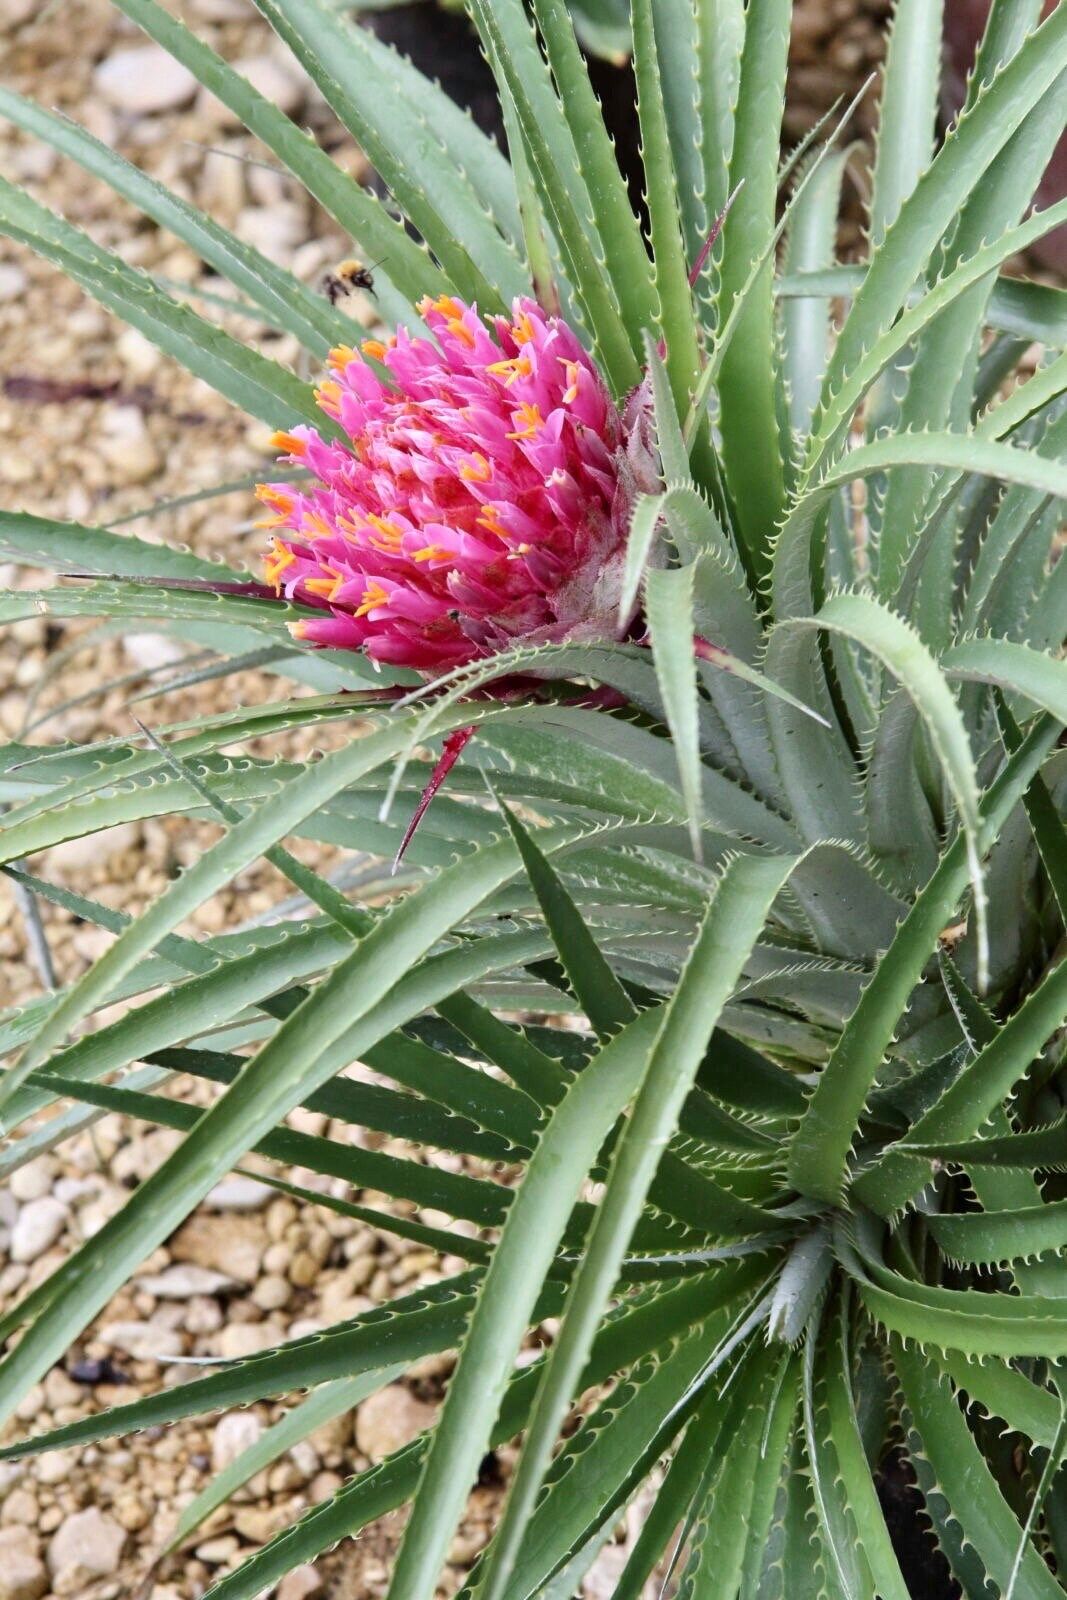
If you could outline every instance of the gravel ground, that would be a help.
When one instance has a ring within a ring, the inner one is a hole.
[[[157,1600],[191,1600],[309,1505],[330,1497],[346,1477],[405,1442],[431,1420],[450,1362],[440,1359],[317,1431],[215,1512],[178,1557],[157,1565],[184,1504],[285,1409],[271,1404],[0,1468],[0,1600],[37,1600],[50,1595],[102,1600],[138,1592]],[[124,331],[55,272],[0,241],[0,504],[76,521],[109,523],[156,501],[259,471],[269,458],[268,429],[241,419],[210,391],[169,364],[137,332]],[[334,1322],[458,1268],[383,1234],[238,1177],[227,1181],[150,1260],[21,1407],[7,1437],[41,1431],[189,1377],[175,1357],[241,1356]],[[0,58],[5,82],[76,119],[311,282],[346,252],[346,243],[284,176],[205,150],[253,151],[223,109],[155,53],[145,58],[141,38],[102,0],[0,0]],[[84,741],[127,731],[130,699],[169,671],[182,651],[161,635],[112,636],[35,619],[10,630],[0,660],[0,737]],[[110,1216],[174,1145],[176,1136],[109,1115],[61,1150],[19,1171],[0,1193],[0,1306],[21,1297]],[[211,828],[180,820],[132,825],[56,848],[31,863],[35,870],[136,915],[203,846]],[[173,279],[194,279],[199,264],[189,252],[44,148],[0,124],[0,169],[134,264]],[[798,11],[790,137],[864,78],[876,62],[886,0],[814,0]],[[184,11],[197,28],[355,171],[361,158],[243,0],[190,0]],[[398,1527],[394,1517],[284,1581],[280,1598],[383,1594]],[[248,494],[237,493],[141,520],[134,532],[242,560],[254,550]],[[197,915],[195,929],[210,933],[270,910],[289,890],[269,867],[252,870]],[[135,707],[173,719],[273,697],[271,678],[247,674]],[[451,1554],[453,1587],[486,1538],[510,1463],[507,1450],[488,1463]],[[59,982],[75,979],[107,946],[110,937],[47,907],[43,916]],[[0,886],[0,949],[6,1005],[40,990],[11,893]],[[632,1515],[586,1585],[591,1600],[610,1594],[637,1519]],[[355,1131],[298,1111],[293,1126],[346,1141]],[[0,585],[33,587],[48,577],[0,565]],[[269,337],[274,354],[296,359],[286,338]],[[310,1189],[325,1184],[310,1173],[287,1174]],[[328,851],[307,851],[307,859],[329,867]]]

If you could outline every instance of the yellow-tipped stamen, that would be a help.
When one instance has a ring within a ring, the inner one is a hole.
[[[463,480],[484,483],[491,477],[491,467],[485,456],[480,452],[474,452],[471,458],[459,466],[459,475]]]
[[[505,386],[510,387],[519,377],[529,377],[532,373],[532,365],[527,355],[521,355],[488,365],[486,371],[495,375],[504,376]]]
[[[470,348],[474,348],[475,336],[460,318],[450,318],[446,324],[446,330]]]
[[[371,540],[379,548],[399,549],[403,536],[403,529],[393,521],[373,513],[367,513],[366,520],[378,531],[379,541]]]
[[[516,342],[521,345],[532,342],[534,338],[534,330],[529,315],[523,311],[512,325],[511,332]]]
[[[387,351],[387,346],[382,341],[375,339],[368,339],[363,341],[361,347],[364,355],[379,361],[384,361]]]
[[[313,539],[317,537],[331,537],[334,531],[318,511],[310,511],[305,513],[302,531]]]
[[[276,537],[272,542],[273,548],[271,554],[266,557],[264,564],[266,580],[275,588],[276,594],[281,592],[281,579],[283,574],[296,560],[295,554]]]
[[[523,402],[518,409],[518,414],[521,419],[521,426],[505,436],[510,439],[525,439],[532,438],[545,424],[539,408],[536,404]]]
[[[280,453],[284,453],[296,456],[301,456],[306,452],[307,446],[306,441],[291,433],[280,430],[271,435],[271,446]]]
[[[443,294],[429,302],[429,308],[437,311],[447,318],[455,320],[461,320],[463,315],[463,308],[455,298],[447,294]]]
[[[255,495],[262,502],[279,510],[292,511],[294,504],[294,499],[292,494],[285,490],[266,483],[260,483],[255,486]]]
[[[343,370],[348,364],[359,359],[358,355],[354,348],[345,344],[340,344],[330,350],[328,360],[329,366],[335,370]]]
[[[318,387],[315,392],[316,402],[324,409],[331,407],[339,407],[342,395],[341,385],[332,379],[325,379]]]
[[[333,599],[344,581],[342,575],[332,568],[327,566],[323,570],[326,576],[304,580],[304,587],[311,593],[329,600]]]
[[[388,603],[389,597],[387,591],[377,582],[371,581],[364,592],[361,604],[356,610],[354,614],[357,618],[363,617],[373,610]]]
[[[451,552],[438,545],[428,545],[412,553],[412,558],[416,563],[439,559],[446,560],[451,559]]]
[[[485,503],[477,519],[477,524],[502,539],[507,538],[506,531],[500,523],[498,507],[491,503]]]

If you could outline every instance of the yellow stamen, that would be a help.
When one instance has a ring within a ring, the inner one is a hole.
[[[282,573],[296,561],[295,554],[278,540],[274,538],[272,553],[266,557],[264,564],[265,575],[269,584],[274,586],[276,592],[280,593]]]
[[[395,548],[399,546],[403,537],[403,530],[395,523],[374,513],[368,513],[366,519],[378,532],[384,545]]]
[[[305,514],[303,531],[314,537],[330,537],[333,531],[320,512],[311,511]]]
[[[433,300],[429,301],[429,308],[437,311],[447,318],[459,320],[463,314],[463,308],[454,297],[447,294],[443,294]]]
[[[412,558],[415,562],[422,562],[440,559],[451,559],[451,552],[438,545],[429,545],[413,553]]]
[[[475,341],[474,335],[459,317],[449,319],[446,325],[447,331],[469,347],[473,348]]]
[[[335,380],[326,379],[318,387],[315,392],[316,402],[323,408],[339,405],[342,393],[341,387]]]
[[[483,505],[481,513],[476,520],[478,525],[483,527],[500,538],[506,538],[505,529],[500,525],[498,508],[493,503],[487,503]]]
[[[568,381],[568,386],[563,395],[564,403],[572,403],[577,398],[579,390],[579,375],[580,371],[579,364],[573,361],[564,361],[565,368]]]
[[[491,475],[491,468],[485,456],[480,452],[475,452],[469,461],[461,464],[459,470],[460,477],[467,481],[486,482]]]
[[[324,572],[330,575],[305,580],[304,587],[313,594],[332,600],[343,582],[342,576],[330,567],[325,567]]]
[[[362,342],[362,350],[364,355],[383,362],[388,348],[381,340],[369,339]]]
[[[506,435],[510,439],[532,438],[544,425],[544,420],[537,405],[523,402],[518,409],[518,414],[521,419],[521,426]]]
[[[336,370],[341,370],[350,363],[359,359],[356,351],[350,346],[341,344],[330,350],[328,359],[329,365]]]
[[[531,376],[532,370],[532,365],[527,355],[521,355],[488,365],[486,369],[491,374],[504,376],[506,386],[511,386],[518,378]]]
[[[534,338],[534,330],[529,315],[523,311],[512,326],[512,334],[517,343],[521,345],[531,342]]]
[[[283,490],[277,489],[268,484],[257,484],[255,490],[256,498],[283,515],[288,515],[293,511],[295,502],[292,495]]]
[[[357,618],[365,616],[371,611],[388,603],[388,593],[377,583],[372,581],[364,592],[362,602],[354,614]]]
[[[291,433],[284,431],[276,431],[271,437],[271,446],[279,452],[297,456],[303,455],[307,448],[306,441]]]

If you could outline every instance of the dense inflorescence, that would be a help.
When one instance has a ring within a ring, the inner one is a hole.
[[[399,330],[386,341],[366,340],[360,353],[343,346],[331,352],[331,375],[319,386],[318,402],[345,437],[328,438],[306,425],[275,437],[288,460],[310,469],[315,481],[308,485],[266,484],[259,491],[275,533],[268,578],[286,597],[321,607],[324,615],[295,624],[296,635],[315,644],[363,650],[376,661],[435,673],[498,650],[518,639],[532,643],[615,636],[633,473],[624,445],[624,422],[592,360],[567,324],[527,299],[515,300],[511,317],[483,320],[474,308],[446,295],[419,306],[434,340]]]

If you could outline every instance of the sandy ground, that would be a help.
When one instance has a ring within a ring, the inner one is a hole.
[[[0,1600],[38,1600],[47,1595],[113,1600],[145,1582],[154,1600],[189,1600],[299,1514],[428,1423],[450,1366],[442,1358],[322,1429],[255,1478],[197,1532],[180,1555],[156,1568],[183,1504],[286,1408],[272,1404],[0,1468]],[[254,473],[269,459],[268,429],[245,419],[20,248],[0,243],[0,506],[106,525],[158,501]],[[21,1407],[7,1437],[42,1431],[189,1376],[175,1356],[243,1355],[341,1319],[458,1268],[379,1232],[239,1180],[222,1186],[147,1263]],[[348,247],[286,176],[229,158],[257,152],[214,100],[143,62],[116,68],[141,37],[103,0],[0,0],[2,81],[67,114],[313,283]],[[117,635],[36,620],[9,630],[0,657],[0,737],[77,743],[128,731],[131,698],[165,679],[184,652],[174,641],[154,634]],[[113,1116],[16,1174],[0,1193],[0,1306],[24,1294],[105,1221],[175,1144],[173,1134]],[[48,150],[0,123],[0,170],[134,264],[171,279],[198,281],[200,264],[189,251]],[[180,819],[126,827],[54,849],[30,864],[44,875],[136,915],[211,836],[208,826]],[[876,58],[884,0],[815,0],[798,12],[791,136],[866,76]],[[227,59],[240,63],[354,172],[361,158],[245,0],[189,0],[183,12]],[[130,527],[140,535],[250,562],[257,549],[247,492],[149,516]],[[383,1594],[398,1527],[391,1518],[284,1582],[280,1599]],[[132,708],[167,720],[274,697],[273,679],[247,673]],[[5,1005],[40,992],[21,917],[6,886],[0,886],[0,984]],[[289,889],[264,865],[201,910],[195,926],[213,932],[269,910]],[[505,1452],[487,1465],[451,1554],[453,1588],[485,1540],[509,1465]],[[46,907],[44,923],[58,981],[71,981],[108,945],[109,935]],[[590,1600],[609,1595],[634,1528],[632,1516],[586,1585]],[[355,1130],[298,1112],[293,1125],[349,1141]],[[283,360],[297,359],[289,341],[240,325]],[[4,588],[51,581],[43,575],[0,565]],[[296,1173],[293,1181],[322,1186],[313,1174]]]

